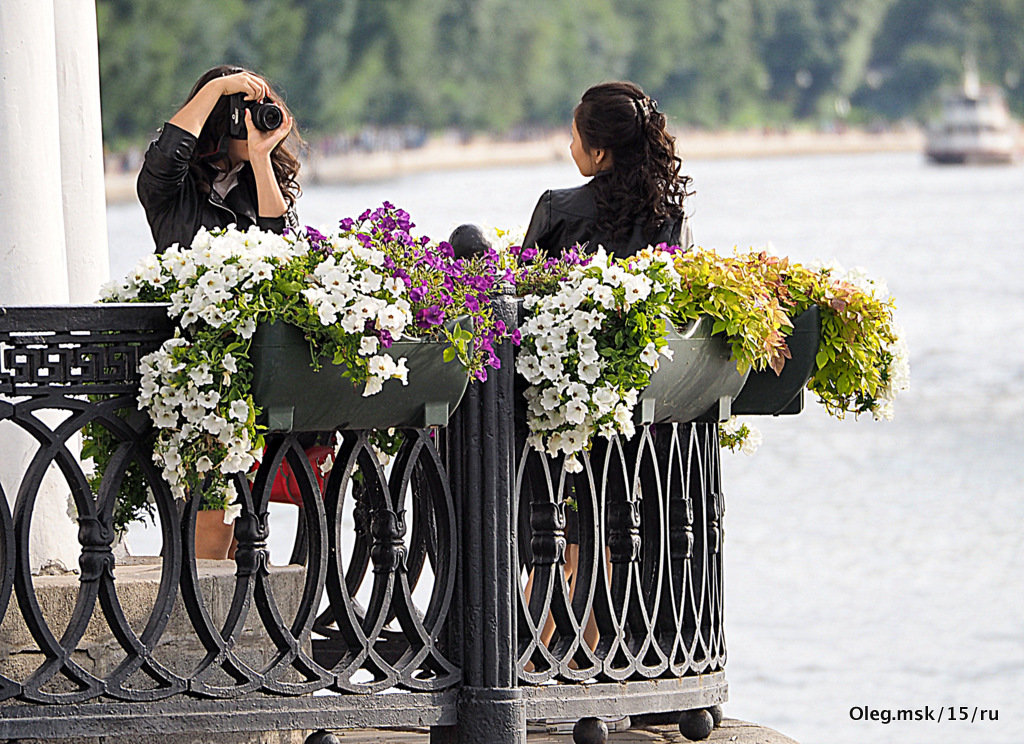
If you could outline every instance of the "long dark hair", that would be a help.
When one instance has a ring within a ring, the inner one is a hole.
[[[213,182],[219,173],[211,164],[217,160],[229,131],[229,109],[227,97],[222,96],[210,113],[200,132],[196,149],[190,162],[190,170],[201,192],[209,193]],[[289,145],[293,141],[298,149],[305,145],[295,124],[291,132],[271,153],[271,163],[277,181],[284,197],[290,207],[294,207],[296,200],[301,193],[301,188],[296,178],[301,164]],[[206,84],[217,78],[243,72],[248,72],[265,80],[262,75],[235,65],[219,65],[203,73],[192,88],[185,102],[191,101]],[[288,110],[280,96],[270,87],[270,97],[287,112]]]
[[[618,81],[595,85],[584,93],[574,112],[574,118],[583,146],[588,149],[607,149],[613,157],[610,171],[593,180],[598,211],[597,227],[615,240],[626,239],[637,220],[642,224],[645,237],[652,238],[666,221],[683,219],[683,199],[692,193],[689,189],[691,179],[681,173],[682,160],[675,154],[675,139],[666,131],[666,116],[657,110],[657,103],[631,82]]]

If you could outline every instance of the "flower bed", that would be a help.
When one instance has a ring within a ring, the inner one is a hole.
[[[658,246],[629,259],[614,260],[601,250],[588,257],[573,249],[553,258],[514,248],[511,254],[520,260],[515,275],[527,309],[523,325],[523,349],[516,367],[531,385],[526,390],[531,444],[553,456],[564,452],[569,471],[581,468],[578,457],[594,436],[633,435],[635,407],[664,359],[673,356],[667,340],[671,322],[680,327],[701,317],[731,350],[737,374],[743,376],[751,369],[781,376],[791,355],[786,338],[794,331],[791,319],[816,307],[821,317],[820,340],[809,369],[798,373],[830,413],[841,418],[849,412],[890,419],[895,395],[907,387],[909,371],[905,346],[893,318],[893,303],[885,290],[860,272],[848,275],[835,267],[807,267],[762,252],[723,257],[708,249],[683,253],[677,247]],[[722,445],[740,448],[754,432],[748,424],[732,423],[722,429]],[[735,397],[738,386],[721,394]],[[683,421],[694,412],[690,409],[679,416]]]
[[[498,365],[493,346],[507,334],[503,323],[492,316],[489,292],[505,276],[494,251],[471,259],[456,259],[449,245],[414,236],[408,214],[387,203],[380,209],[341,221],[338,233],[326,236],[315,230],[281,236],[257,230],[200,231],[189,248],[173,246],[162,255],[146,256],[126,279],[105,288],[106,301],[169,302],[169,314],[179,322],[181,333],[141,361],[142,380],[138,406],[148,412],[158,430],[154,454],[175,496],[203,492],[204,507],[219,508],[234,500],[229,476],[249,470],[262,452],[264,430],[252,389],[254,371],[251,356],[254,333],[261,324],[279,322],[293,327],[306,341],[308,363],[315,369],[332,362],[360,397],[409,384],[408,356],[388,353],[407,337],[441,343],[444,362],[458,363],[462,378],[486,379],[488,368]]]
[[[868,412],[879,418],[891,418],[893,398],[908,383],[905,347],[893,319],[893,304],[881,287],[860,274],[845,274],[835,267],[806,267],[762,253],[731,256],[661,245],[624,260],[571,248],[553,257],[519,246],[509,231],[491,231],[503,248],[456,259],[450,245],[412,236],[409,215],[389,204],[340,223],[338,232],[329,236],[312,229],[283,237],[252,230],[201,231],[188,249],[174,246],[161,256],[146,256],[127,279],[107,287],[106,300],[167,302],[181,332],[143,360],[139,407],[147,411],[159,432],[154,453],[174,494],[201,493],[208,509],[231,503],[230,475],[248,471],[261,454],[267,424],[282,429],[442,424],[461,396],[467,377],[485,380],[488,367],[499,366],[494,345],[506,339],[522,344],[516,368],[529,384],[524,393],[532,446],[551,455],[565,455],[564,467],[575,472],[593,436],[632,436],[637,422],[688,420],[737,395],[749,370],[778,374],[786,368],[793,317],[814,307],[821,313],[820,340],[807,386],[833,415]],[[300,374],[291,366],[292,387],[275,397],[267,374],[254,375],[254,333],[283,323],[309,352]],[[348,386],[329,395],[341,408],[325,419],[309,408],[296,422],[293,400],[308,396],[306,378],[331,364]],[[425,391],[405,395],[408,409],[370,403],[379,393],[409,386],[411,350],[440,344],[442,366],[424,374]],[[521,328],[508,330],[491,312],[490,294],[503,282],[514,284],[525,308]],[[751,427],[733,422],[722,428],[721,442],[733,448],[749,443]],[[93,429],[86,451],[101,460],[111,448],[104,431]],[[441,375],[454,384],[443,396],[430,389]]]

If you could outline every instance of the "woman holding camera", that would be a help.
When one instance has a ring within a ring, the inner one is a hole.
[[[233,224],[244,230],[253,225],[280,234],[287,226],[298,227],[293,208],[301,190],[296,177],[300,163],[285,141],[293,130],[295,120],[264,78],[240,67],[222,65],[209,70],[198,79],[182,108],[167,123],[147,151],[136,187],[159,253],[175,243],[188,247],[199,228],[217,228]]]

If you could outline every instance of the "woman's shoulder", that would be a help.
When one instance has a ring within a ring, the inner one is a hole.
[[[549,202],[553,212],[559,212],[577,215],[590,215],[595,211],[596,203],[593,190],[589,182],[579,186],[560,189],[553,189],[546,192],[544,196]]]

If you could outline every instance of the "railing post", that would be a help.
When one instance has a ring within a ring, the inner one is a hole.
[[[461,744],[519,744],[525,741],[525,710],[517,683],[514,589],[517,571],[514,562],[515,526],[511,515],[514,486],[513,392],[514,354],[510,341],[494,349],[501,362],[501,369],[491,370],[487,382],[471,385],[449,427],[449,467],[453,493],[460,516],[461,546],[457,612],[451,627],[454,645],[461,646],[463,677],[457,726],[432,730],[432,743],[457,741]],[[501,295],[494,300],[494,313],[510,330],[517,325],[515,299]]]

